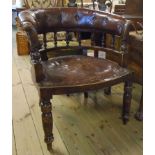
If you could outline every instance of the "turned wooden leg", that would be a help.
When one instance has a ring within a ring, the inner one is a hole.
[[[141,98],[138,110],[136,114],[135,113],[135,118],[140,121],[144,120],[143,119],[143,96],[142,94]]]
[[[43,92],[42,90],[41,95],[41,103],[42,119],[43,126],[45,137],[44,139],[47,145],[47,148],[50,152],[52,149],[52,143],[54,139],[52,129],[53,131],[53,123],[52,110],[52,106],[50,101],[51,97],[49,96],[47,92]]]
[[[124,90],[123,103],[123,110],[122,115],[123,123],[126,124],[129,119],[129,115],[131,102],[132,94],[132,82],[130,81],[126,81],[124,86]]]
[[[104,87],[104,92],[106,95],[110,95],[111,93],[111,87],[106,87],[105,89]]]

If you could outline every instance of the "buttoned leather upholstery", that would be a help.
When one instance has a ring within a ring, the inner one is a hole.
[[[38,32],[43,33],[43,32],[47,32],[53,28],[57,27],[57,29],[60,28],[73,28],[77,29],[79,28],[90,29],[107,30],[119,35],[121,34],[123,30],[123,26],[125,22],[125,19],[121,18],[120,16],[114,15],[107,13],[91,10],[80,8],[54,8],[52,9],[47,9],[31,10],[27,10],[22,12],[19,16],[22,22],[31,22]]]

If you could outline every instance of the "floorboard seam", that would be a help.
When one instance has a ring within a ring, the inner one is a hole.
[[[12,132],[14,139],[15,149],[16,155],[18,155],[17,151],[16,140],[14,130],[14,124],[12,119],[12,121],[13,133]]]

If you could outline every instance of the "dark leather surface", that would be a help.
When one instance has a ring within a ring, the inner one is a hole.
[[[90,85],[96,83],[103,83],[109,81],[114,80],[123,76],[127,75],[129,72],[128,70],[121,67],[116,63],[105,59],[100,59],[92,57],[84,56],[60,56],[62,57],[53,58],[45,62],[43,62],[43,66],[44,74],[46,77],[44,80],[43,85],[58,87],[56,86],[72,86],[72,87],[76,85]]]
[[[113,15],[108,13],[91,10],[87,9],[79,8],[53,8],[51,9],[50,9],[28,10],[24,11],[19,14],[19,17],[23,25],[25,23],[23,22],[28,22],[32,23],[35,28],[36,28],[38,32],[43,33],[56,28],[58,31],[58,28],[72,28],[79,29],[77,28],[91,29],[106,30],[112,32],[112,33],[120,35],[124,29],[125,19],[120,16],[116,15]]]

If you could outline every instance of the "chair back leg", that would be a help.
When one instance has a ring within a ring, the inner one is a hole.
[[[126,81],[125,80],[124,88],[123,103],[123,110],[122,115],[123,123],[126,124],[129,119],[129,115],[131,102],[132,94],[132,81],[130,80]]]

